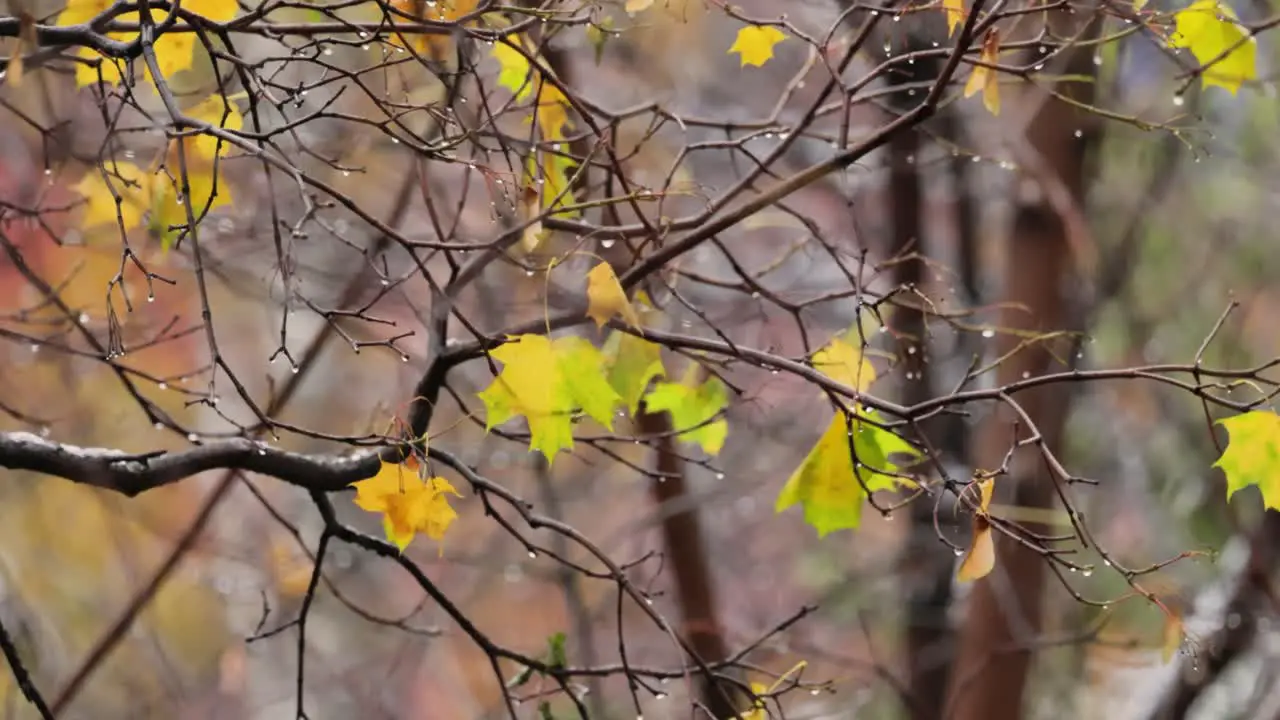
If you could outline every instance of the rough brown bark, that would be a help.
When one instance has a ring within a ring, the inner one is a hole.
[[[1041,626],[1041,608],[1046,567],[1043,557],[1001,535],[996,541],[996,569],[973,587],[959,643],[945,716],[952,720],[1018,720],[1023,717],[1024,694],[1036,637]],[[1043,332],[1067,329],[1071,321],[1065,296],[1074,276],[1066,223],[1058,210],[1052,208],[1042,183],[1025,176],[1006,253],[1002,326]],[[1085,112],[1054,98],[1045,98],[1026,130],[1031,152],[1037,154],[1043,171],[1053,174],[1079,206],[1084,196],[1086,146],[1091,134],[1077,138],[1076,131],[1087,125]],[[1008,475],[996,480],[996,502],[1031,507],[1050,507],[1054,498],[1053,482],[1035,444],[1017,451]],[[1038,428],[1047,449],[1058,452],[1069,401],[1068,387],[1048,386],[1017,394],[1017,398]],[[1029,428],[1016,426],[1008,412],[997,411],[978,435],[974,467],[989,469],[998,468],[1014,437],[1028,437]],[[1000,364],[997,382],[1001,384],[1044,373],[1053,361],[1049,348],[1037,345],[1024,349]],[[1090,48],[1074,48],[1064,63],[1064,74],[1093,75]],[[1060,91],[1085,104],[1092,102],[1092,84],[1073,83],[1059,87]],[[997,357],[1014,349],[1021,340],[1005,332],[997,343]],[[1044,532],[1046,528],[1029,525],[1031,532]]]

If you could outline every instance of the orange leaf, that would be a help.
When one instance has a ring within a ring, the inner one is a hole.
[[[988,574],[994,569],[995,559],[994,541],[989,521],[982,517],[976,517],[975,523],[973,544],[962,561],[956,577],[961,582],[970,582],[980,579]]]
[[[973,542],[961,563],[956,578],[961,582],[972,582],[986,576],[994,569],[995,559],[994,539],[989,518],[989,509],[994,489],[994,478],[986,477],[975,481],[979,493],[978,508],[974,517]]]

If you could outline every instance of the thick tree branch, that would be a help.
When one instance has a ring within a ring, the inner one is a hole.
[[[312,455],[287,452],[244,438],[205,444],[180,451],[133,454],[111,449],[83,447],[53,442],[27,432],[0,433],[0,467],[12,470],[28,470],[64,478],[78,483],[111,490],[131,497],[208,470],[221,469],[248,471],[275,477],[287,483],[310,490],[332,492],[340,490],[354,482],[374,475],[378,470],[379,454],[373,450],[350,455]]]

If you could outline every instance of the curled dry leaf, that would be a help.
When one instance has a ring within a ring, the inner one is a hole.
[[[994,539],[989,517],[989,510],[994,488],[994,480],[990,477],[976,481],[979,497],[978,509],[974,516],[973,539],[971,547],[965,555],[957,572],[957,579],[961,582],[971,582],[986,576],[994,569],[995,561]]]

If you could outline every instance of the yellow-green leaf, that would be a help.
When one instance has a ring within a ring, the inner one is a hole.
[[[573,448],[572,425],[573,414],[580,409],[605,427],[612,429],[613,411],[621,399],[610,385],[605,375],[604,359],[599,350],[582,338],[573,336],[559,338],[553,341],[542,335],[527,334],[516,337],[510,342],[491,351],[491,356],[503,364],[503,371],[479,396],[487,410],[487,428],[492,428],[518,415],[525,416],[531,433],[530,449],[541,451],[551,462],[559,450]]]
[[[1198,0],[1175,15],[1176,29],[1170,39],[1171,47],[1189,49],[1203,68],[1201,76],[1203,86],[1219,85],[1235,94],[1245,80],[1256,79],[1257,41],[1239,22],[1237,16],[1229,6],[1217,0]]]
[[[832,379],[856,389],[864,393],[876,379],[875,369],[858,349],[841,338],[835,338],[827,346],[813,354],[812,361],[815,369]]]
[[[773,57],[774,46],[788,37],[777,28],[770,26],[762,26],[750,25],[739,30],[734,43],[729,49],[728,54],[737,52],[741,59],[741,66],[751,65],[761,66]]]
[[[560,154],[548,151],[537,151],[529,154],[526,163],[527,183],[532,184],[539,184],[541,188],[539,199],[541,207],[563,208],[572,205],[576,202],[570,183],[570,171],[576,164],[572,159]],[[580,213],[576,210],[557,209],[551,214],[564,217],[575,217]]]
[[[820,537],[837,530],[857,528],[860,524],[863,503],[868,491],[889,490],[906,481],[884,473],[897,471],[900,467],[888,459],[890,455],[920,456],[916,449],[894,434],[856,418],[847,423],[843,413],[837,413],[824,434],[785,484],[776,501],[775,512],[781,512],[798,503],[804,508],[806,522],[817,530]],[[875,421],[875,414],[867,410],[862,414]]]
[[[556,86],[544,80],[538,96],[537,114],[540,135],[545,142],[557,142],[564,139],[564,128],[571,125],[568,114],[569,102],[563,92]]]
[[[514,47],[525,48],[520,36],[516,35],[495,43],[491,54],[498,62],[500,66],[498,81],[499,85],[508,89],[514,94],[517,100],[523,100],[529,97],[534,89],[531,76],[532,68],[526,56]]]
[[[660,346],[644,338],[621,332],[613,332],[605,344],[609,370],[608,377],[610,384],[621,397],[631,415],[636,413],[640,401],[652,380],[657,377],[665,377],[666,373],[662,362]]]
[[[1266,508],[1280,510],[1280,416],[1273,412],[1257,410],[1217,421],[1229,431],[1229,441],[1226,449],[1213,466],[1222,469],[1226,477],[1228,501],[1238,491],[1249,486],[1258,486]]]
[[[696,384],[697,366],[692,366],[680,383],[660,382],[644,397],[646,409],[651,412],[667,411],[671,414],[673,427],[679,434],[679,439],[700,445],[709,455],[718,455],[727,437],[728,423],[722,418],[713,419],[724,410],[728,402],[728,392],[722,381],[713,376],[700,384]]]

